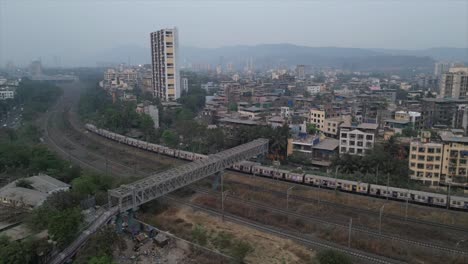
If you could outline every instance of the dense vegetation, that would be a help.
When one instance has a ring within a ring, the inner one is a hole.
[[[333,161],[333,167],[338,169],[339,173],[346,174],[340,176],[348,177],[365,182],[382,184],[383,185],[389,184],[395,186],[408,187],[409,184],[414,184],[409,182],[408,173],[408,163],[406,150],[398,145],[394,137],[382,144],[376,144],[373,150],[372,150],[367,154],[369,155],[361,156],[345,154],[338,157]]]
[[[86,120],[89,120],[101,127],[123,134],[129,133],[132,129],[136,129],[143,133],[146,138],[154,137],[155,132],[153,120],[146,114],[138,114],[136,111],[137,102],[126,102],[118,101],[113,103],[110,96],[101,88],[97,86],[90,86],[80,98],[79,107],[79,115]]]
[[[326,250],[319,252],[316,257],[320,264],[351,264],[352,262],[350,258],[346,255],[337,251],[333,250]]]
[[[20,83],[19,87],[16,90],[16,94],[14,100],[14,105],[23,107],[23,119],[27,121],[33,120],[41,113],[45,112],[58,98],[63,93],[62,89],[52,84],[44,82],[32,81],[28,79],[23,79]]]

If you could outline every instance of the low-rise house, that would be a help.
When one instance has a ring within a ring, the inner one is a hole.
[[[35,176],[14,181],[0,189],[0,203],[10,206],[27,208],[31,209],[39,206],[46,200],[48,196],[56,192],[69,190],[70,185],[44,174],[40,174]],[[29,186],[18,186],[21,180]]]

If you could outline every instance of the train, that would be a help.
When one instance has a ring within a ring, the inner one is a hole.
[[[393,187],[334,178],[304,173],[297,173],[285,170],[265,166],[253,161],[243,161],[233,165],[230,169],[238,172],[276,179],[294,183],[358,194],[393,200],[438,207],[448,208],[456,210],[468,211],[468,197],[456,196],[450,196],[436,193]],[[207,155],[181,150],[174,149],[164,146],[124,136],[95,126],[91,124],[85,124],[86,129],[91,132],[120,143],[128,145],[145,150],[189,161],[199,160],[208,157]]]

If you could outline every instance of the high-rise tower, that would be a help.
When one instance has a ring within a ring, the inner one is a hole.
[[[164,101],[173,101],[179,98],[181,94],[178,59],[179,56],[178,51],[178,32],[176,27],[172,28],[162,29],[151,33],[152,70],[153,85],[154,91],[154,95]]]

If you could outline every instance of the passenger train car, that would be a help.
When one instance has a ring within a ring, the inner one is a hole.
[[[258,163],[249,161],[242,161],[232,166],[231,169],[240,172],[302,184],[323,188],[334,189],[342,191],[373,196],[376,197],[433,206],[446,207],[453,209],[468,211],[468,197],[450,196],[434,193],[385,186],[327,177],[310,174],[296,173],[290,171],[278,169],[262,165]],[[86,124],[87,130],[109,139],[125,144],[149,151],[173,157],[191,161],[206,158],[206,155],[180,150],[172,149],[164,146],[143,141],[123,136],[104,129],[100,129],[90,124]]]

